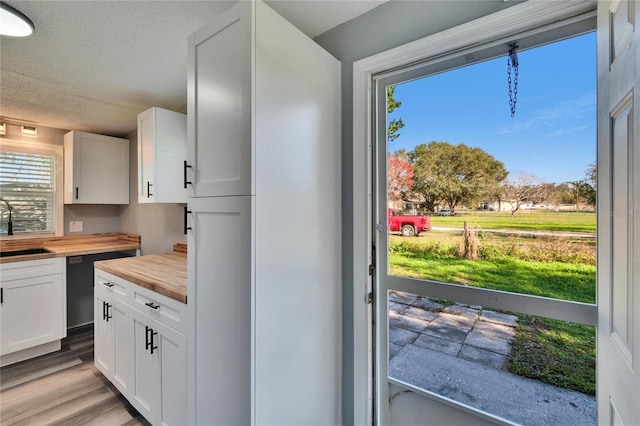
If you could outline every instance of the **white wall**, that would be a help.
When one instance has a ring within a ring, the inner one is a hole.
[[[64,235],[74,235],[119,232],[120,227],[119,210],[119,205],[65,205],[64,212],[64,227],[65,225]],[[69,223],[72,221],[83,221],[83,232],[69,232]]]
[[[352,96],[353,62],[464,23],[514,5],[521,1],[487,1],[483,0],[451,1],[407,1],[400,0],[388,2],[338,27],[319,36],[314,40],[342,62],[342,207],[343,234],[342,240],[343,266],[342,270],[343,284],[343,393],[343,425],[354,424],[354,367],[353,286],[353,244],[351,230],[353,225],[352,190],[353,185]],[[395,424],[413,424],[407,418],[394,417]],[[455,412],[442,406],[443,410],[435,410],[441,413],[451,411],[450,415],[454,416]],[[429,404],[433,408],[439,405]]]

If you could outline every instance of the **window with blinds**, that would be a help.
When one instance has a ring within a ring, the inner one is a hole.
[[[56,185],[56,154],[52,152],[35,153],[3,146],[0,152],[0,195],[2,199],[0,206],[0,234],[6,235],[9,228],[8,224],[10,216],[13,226],[13,233],[55,233],[56,196],[55,191]]]

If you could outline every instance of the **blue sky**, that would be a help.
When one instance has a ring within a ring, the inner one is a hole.
[[[521,172],[535,175],[545,181],[558,183],[584,179],[586,167],[596,159],[596,33],[588,34],[518,53],[520,63],[517,108],[514,119],[510,115],[506,70],[507,56],[396,86],[395,98],[403,103],[388,118],[402,118],[405,124],[396,140],[390,143],[388,148],[390,152],[400,149],[412,150],[418,144],[434,141],[445,141],[455,144],[463,143],[483,149],[504,163],[511,176]]]

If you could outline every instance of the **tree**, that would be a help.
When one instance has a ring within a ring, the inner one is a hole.
[[[388,142],[392,142],[400,136],[399,131],[405,125],[401,117],[397,119],[394,119],[389,122],[387,132]],[[394,98],[395,86],[387,86],[387,114],[391,114],[395,109],[400,107],[402,103]]]
[[[454,145],[447,142],[432,142],[427,145],[421,144],[408,154],[414,166],[414,183],[413,190],[418,192],[426,198],[436,202],[445,201],[453,213],[457,206],[465,204],[471,205],[483,200],[497,192],[501,183],[506,177],[508,173],[505,169],[503,163],[481,149],[470,147],[464,144]]]
[[[412,190],[424,199],[426,211],[434,211],[435,205],[439,203],[442,199],[440,189],[437,184],[435,174],[429,172],[429,162],[434,160],[430,156],[432,153],[428,151],[426,144],[422,144],[415,147],[414,150],[409,152],[408,156],[414,167],[414,181]]]
[[[555,186],[556,197],[558,201],[558,204],[575,204],[575,191],[568,183],[564,182]]]
[[[596,160],[588,165],[586,170],[585,171],[585,175],[589,184],[595,189],[597,186],[597,167]]]
[[[388,163],[387,167],[388,171],[388,179],[387,183],[388,187],[388,201],[401,201],[406,192],[410,191],[414,183],[414,168],[409,161],[403,151],[398,151],[393,154],[388,154]]]
[[[533,175],[520,172],[512,179],[506,180],[503,185],[503,200],[511,205],[511,216],[514,216],[523,204],[529,202],[534,203],[538,203],[542,201],[547,197],[546,192],[547,188],[540,179]]]
[[[585,171],[586,180],[589,187],[584,189],[585,199],[588,204],[592,206],[596,206],[597,196],[596,189],[597,191],[597,165],[595,161],[590,163]]]
[[[537,204],[538,203],[544,203],[556,206],[560,203],[559,200],[557,188],[554,183],[547,183],[543,182],[540,186],[540,190],[538,195],[535,200],[531,201]]]
[[[595,205],[596,191],[586,180],[582,180],[578,181],[568,182],[571,186],[572,190],[575,194],[575,199],[574,197],[577,212],[579,205],[581,200],[586,202],[590,205]]]

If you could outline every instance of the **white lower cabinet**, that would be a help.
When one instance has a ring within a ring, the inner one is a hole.
[[[124,394],[128,393],[130,372],[129,346],[130,336],[130,316],[128,306],[121,301],[101,291],[96,287],[94,299],[94,318],[95,332],[94,355],[96,367]]]
[[[145,314],[132,309],[133,337],[133,346],[130,352],[134,367],[132,377],[131,395],[130,402],[143,416],[153,424],[172,425],[186,424],[187,415],[186,400],[187,381],[186,370],[186,336]]]
[[[155,424],[157,420],[161,397],[161,357],[158,343],[159,339],[158,332],[154,330],[155,321],[132,309],[133,338],[130,353],[134,367],[132,377],[132,385],[130,401],[134,406],[146,419]]]
[[[27,351],[59,340],[66,336],[66,288],[64,284],[64,258],[51,258],[45,259],[7,263],[0,265],[1,282],[0,287],[0,355],[2,355],[2,365],[9,364],[57,349],[46,350],[20,356],[22,351]]]
[[[187,423],[187,378],[186,374],[187,340],[184,334],[167,325],[174,312],[184,312],[186,305],[146,289],[108,273],[95,269],[95,365],[120,391],[139,412],[153,425],[183,425]],[[138,304],[141,292],[145,294],[145,304]],[[121,300],[126,295],[126,303]]]
[[[189,419],[189,424],[200,424],[244,426],[252,424],[251,411],[252,333],[251,219],[253,197],[211,197],[193,199],[189,206],[191,212],[191,226],[198,231],[189,233],[189,247],[197,247],[197,251],[189,249],[192,264],[197,265],[190,280],[198,284],[189,290],[190,312],[194,325],[190,342],[189,373],[194,379],[191,400],[190,414],[197,416]],[[288,311],[290,307],[275,303],[273,309]]]

